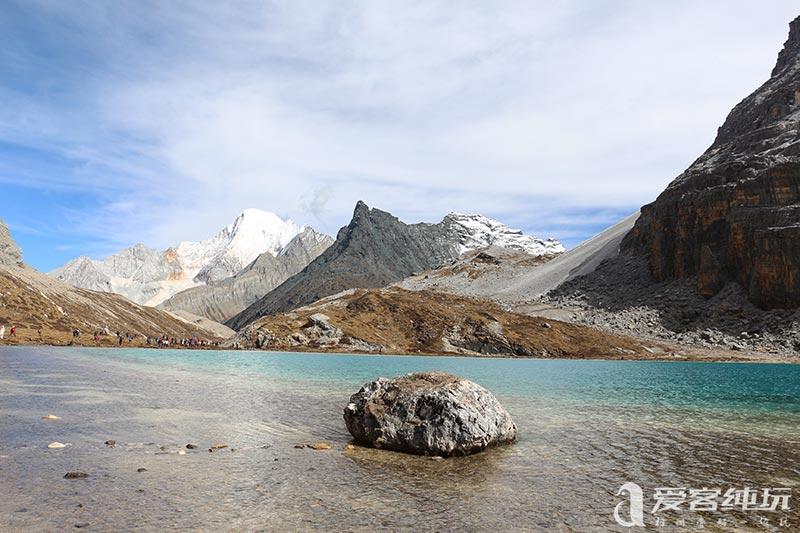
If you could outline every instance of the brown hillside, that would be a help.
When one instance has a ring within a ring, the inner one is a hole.
[[[241,345],[249,348],[311,350],[413,354],[445,354],[449,353],[520,356],[593,358],[648,354],[652,349],[652,345],[626,337],[606,333],[583,326],[506,312],[494,303],[452,295],[426,291],[410,291],[392,287],[384,289],[356,289],[330,297],[292,312],[265,317],[244,329],[235,339]]]
[[[216,340],[222,338],[208,330],[182,320],[166,312],[136,304],[119,295],[76,288],[42,274],[28,267],[23,268],[0,266],[0,323],[6,326],[5,344],[10,342],[10,327],[15,324],[19,329],[17,343],[41,342],[59,344],[70,338],[74,329],[80,330],[82,343],[95,344],[91,341],[94,331],[102,331],[106,328],[114,335],[117,331],[147,337],[165,336],[179,338],[199,338],[209,340]],[[43,327],[43,338],[39,340],[37,329]]]

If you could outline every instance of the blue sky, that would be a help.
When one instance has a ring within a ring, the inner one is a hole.
[[[213,235],[248,206],[268,210],[332,234],[348,221],[357,199],[391,212],[408,222],[437,221],[449,211],[483,213],[542,237],[553,236],[572,246],[649,202],[710,144],[730,108],[766,80],[798,9],[793,1],[733,1],[397,2],[165,2],[4,0],[0,5],[0,211],[31,265],[45,272],[79,255],[101,258],[137,242],[160,248]]]

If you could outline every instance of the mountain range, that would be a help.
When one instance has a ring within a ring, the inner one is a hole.
[[[264,253],[278,258],[288,256],[285,252],[290,246],[294,249],[306,243],[324,242],[325,238],[308,226],[298,226],[290,220],[285,221],[273,213],[248,208],[215,236],[200,242],[186,241],[162,251],[138,244],[100,261],[83,256],[73,260],[49,273],[53,277],[78,287],[120,294],[140,304],[156,305],[182,291],[202,285],[211,284],[238,274]],[[313,233],[311,238],[304,236],[299,244],[292,242],[299,234]]]
[[[553,239],[540,239],[509,228],[498,221],[478,215],[449,214],[439,223],[406,224],[387,212],[369,208],[364,202],[358,201],[351,222],[339,231],[335,242],[323,253],[300,272],[287,280],[226,323],[230,328],[239,329],[265,315],[287,311],[347,289],[384,287],[417,271],[433,268],[454,260],[466,251],[493,245],[516,250],[536,256],[553,256],[564,252],[564,245]]]

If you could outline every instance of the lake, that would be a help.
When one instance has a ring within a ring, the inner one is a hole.
[[[785,531],[800,530],[798,491],[800,475],[800,365],[765,364],[505,359],[245,352],[21,347],[0,349],[0,495],[0,531],[123,530],[170,531],[634,531],[615,522],[613,511],[626,495],[616,495],[623,483],[636,483],[644,493],[644,524],[662,531]],[[490,389],[511,414],[519,429],[518,442],[474,456],[437,460],[365,448],[343,451],[350,440],[341,415],[350,395],[368,380],[427,370],[442,370],[468,378]],[[653,510],[658,488],[683,489],[684,496],[675,509]],[[692,509],[692,490],[720,490],[717,510]],[[768,509],[760,502],[775,494],[790,494],[792,510]],[[745,504],[723,506],[726,490],[745,496]],[[295,444],[327,442],[331,450],[297,449]],[[67,471],[86,471],[87,479],[62,479]],[[61,450],[46,449],[55,440],[69,445]],[[747,509],[747,488],[759,495]],[[229,447],[209,453],[208,448],[219,443]],[[621,515],[630,516],[628,504],[623,503]],[[60,420],[41,420],[52,412]]]

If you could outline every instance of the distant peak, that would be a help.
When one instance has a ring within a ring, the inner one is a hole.
[[[285,222],[282,218],[273,212],[261,210],[256,208],[247,208],[236,218],[239,220],[272,220],[276,221]]]
[[[789,36],[778,56],[776,64],[771,74],[772,77],[780,74],[786,67],[791,65],[800,59],[800,15],[789,24]]]

